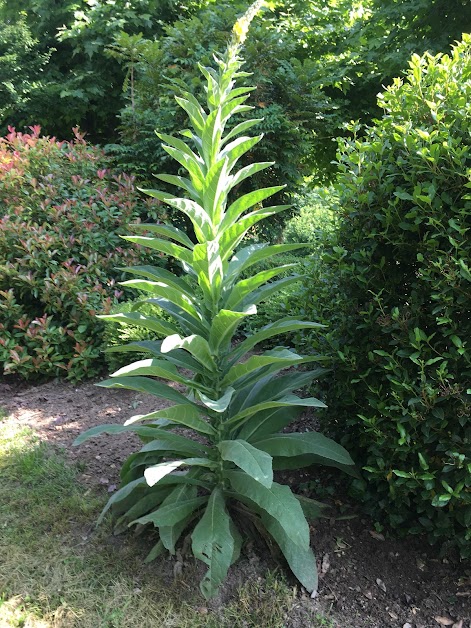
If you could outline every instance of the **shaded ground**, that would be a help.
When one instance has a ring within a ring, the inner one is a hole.
[[[322,612],[330,611],[334,626],[341,628],[430,628],[442,626],[457,628],[471,628],[471,567],[450,558],[439,558],[433,550],[416,539],[391,540],[375,532],[373,523],[360,515],[347,520],[327,519],[318,521],[313,528],[312,544],[318,557],[321,577],[318,597],[314,601],[301,594],[286,625],[295,628],[311,625],[306,618],[315,610]],[[160,408],[155,398],[139,393],[98,388],[90,383],[75,385],[62,382],[51,382],[34,387],[3,381],[0,385],[0,408],[4,408],[10,416],[9,421],[33,428],[41,438],[62,449],[69,460],[81,466],[80,480],[85,487],[111,493],[116,489],[120,465],[127,456],[138,448],[140,442],[131,435],[104,436],[88,441],[78,448],[71,447],[76,436],[88,428],[105,423],[122,423],[133,414],[143,414]],[[220,603],[229,598],[235,585],[257,570],[261,573],[271,563],[269,557],[259,556],[251,550],[233,570],[227,589],[222,592]],[[333,516],[355,514],[349,504],[337,499],[333,503]],[[306,481],[306,477],[293,476],[294,486]],[[153,569],[159,569],[159,563],[153,563]]]

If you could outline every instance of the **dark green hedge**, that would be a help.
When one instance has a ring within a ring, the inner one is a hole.
[[[458,546],[463,556],[471,556],[471,134],[471,36],[467,36],[448,56],[413,56],[405,82],[398,79],[379,97],[385,116],[361,138],[344,141],[339,152],[339,188],[344,214],[336,245],[326,257],[326,272],[336,283],[321,284],[315,277],[306,297],[306,308],[317,310],[312,315],[331,323],[330,340],[334,356],[334,378],[327,392],[329,410],[323,419],[363,468],[365,484],[357,486],[370,511],[404,533],[427,533],[431,542]]]

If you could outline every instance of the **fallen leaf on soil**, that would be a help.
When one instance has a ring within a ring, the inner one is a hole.
[[[381,541],[385,541],[385,539],[384,535],[375,531],[369,531],[369,534],[374,538],[377,540]]]
[[[416,565],[419,570],[424,571],[426,566],[426,564],[421,558],[417,558],[416,561]]]
[[[437,616],[438,617],[434,617],[435,621],[441,625],[446,626],[451,626],[455,623],[454,620],[451,619],[447,617]]]
[[[324,577],[330,568],[330,565],[329,554],[324,554],[319,575],[320,577]]]
[[[376,581],[377,586],[384,592],[386,592],[387,591],[385,583],[379,578],[377,578]]]
[[[373,599],[373,595],[370,591],[366,591],[365,593],[364,591],[364,596],[369,599],[371,600]]]

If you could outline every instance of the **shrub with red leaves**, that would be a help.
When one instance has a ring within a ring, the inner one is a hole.
[[[0,360],[5,374],[16,373],[25,378],[62,375],[74,380],[96,375],[102,367],[103,324],[94,315],[108,311],[124,294],[115,283],[123,278],[120,268],[145,262],[159,263],[160,259],[121,239],[118,235],[129,232],[128,225],[149,214],[155,218],[157,207],[152,199],[142,200],[135,187],[133,178],[123,174],[116,176],[109,172],[104,152],[85,141],[78,129],[74,129],[75,139],[70,142],[61,142],[52,137],[41,137],[39,127],[30,127],[30,133],[19,133],[10,127],[8,135],[0,140]]]

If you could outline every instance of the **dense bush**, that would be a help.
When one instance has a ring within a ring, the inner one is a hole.
[[[459,546],[463,556],[471,555],[471,349],[469,345],[471,334],[471,140],[469,132],[471,120],[471,37],[467,35],[449,56],[413,56],[405,82],[397,80],[379,97],[385,116],[360,140],[344,141],[339,154],[340,170],[339,187],[344,214],[337,242],[327,258],[328,285],[322,284],[319,275],[304,303],[324,320],[332,316],[331,346],[337,350],[336,380],[327,393],[329,408],[325,420],[334,434],[342,435],[342,442],[363,462],[365,485],[358,487],[371,510],[403,533],[427,533],[430,541]]]
[[[102,365],[101,353],[103,324],[95,318],[95,313],[110,309],[123,292],[114,284],[121,276],[118,266],[139,263],[141,253],[119,238],[119,233],[142,212],[154,213],[155,205],[140,201],[131,178],[124,175],[110,176],[101,151],[87,144],[77,130],[74,142],[58,142],[55,138],[41,137],[39,127],[34,127],[29,134],[16,133],[13,128],[8,135],[0,140],[0,201],[2,208],[0,219],[0,358],[5,373],[17,373],[26,378],[42,375],[63,375],[75,379],[96,374]]]

